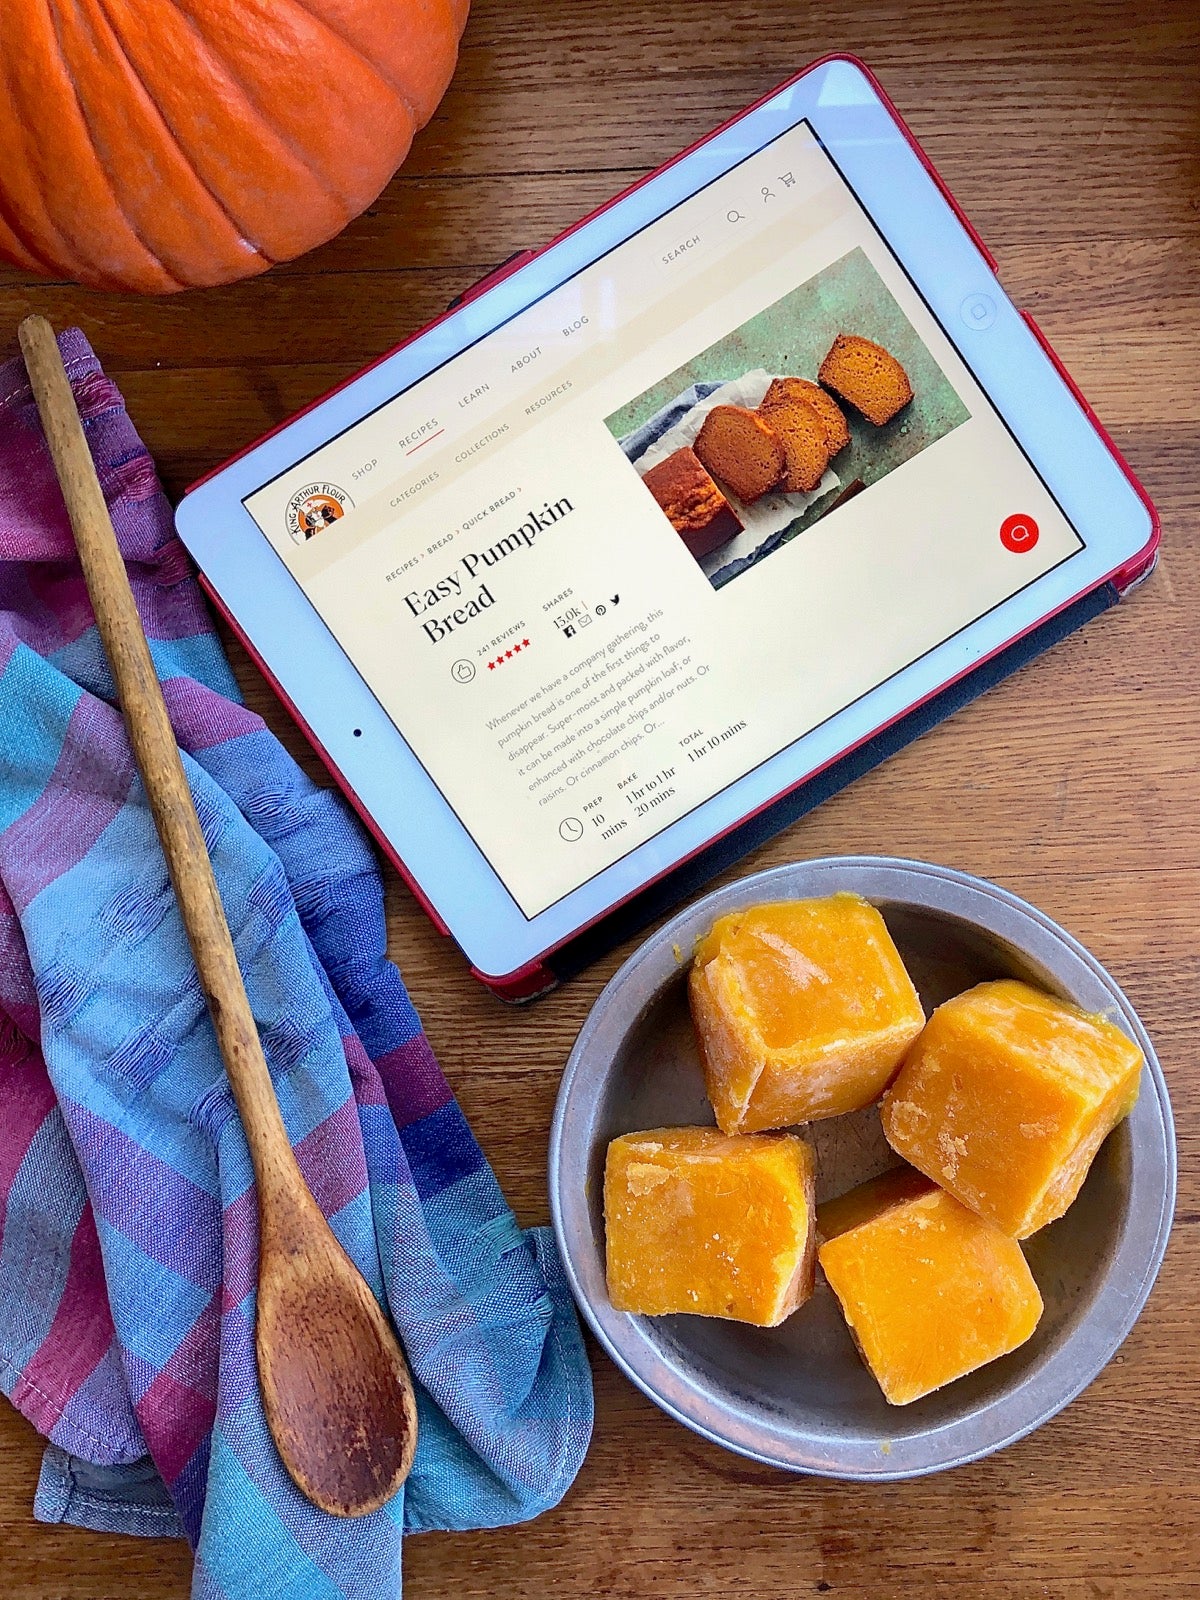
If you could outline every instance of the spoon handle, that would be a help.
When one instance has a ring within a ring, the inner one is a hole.
[[[20,324],[19,337],[117,693],[252,1157],[258,1193],[260,1252],[255,1344],[265,1415],[283,1463],[299,1489],[321,1509],[348,1516],[372,1511],[394,1492],[411,1467],[418,1423],[411,1378],[393,1331],[371,1290],[336,1240],[303,1178],[287,1135],[244,986],[205,842],[139,614],[53,330],[45,319],[34,315]]]
[[[294,1161],[246,993],[206,846],[154,665],[55,336],[47,319],[32,315],[21,323],[18,336],[75,539],[87,587],[135,757],[158,832],[206,1001],[249,1143],[258,1182],[272,1189]]]

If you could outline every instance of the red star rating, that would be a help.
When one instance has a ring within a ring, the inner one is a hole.
[[[487,663],[489,670],[494,670],[498,667],[502,666],[515,655],[521,651],[530,647],[530,642],[529,638],[523,638],[520,642],[516,643],[510,648]]]

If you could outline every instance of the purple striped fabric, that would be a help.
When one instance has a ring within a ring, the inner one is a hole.
[[[84,858],[125,802],[136,771],[119,718],[109,707],[81,698],[72,713],[63,738],[56,767],[40,796],[8,829],[4,852],[13,863],[6,875],[6,887],[18,916],[42,890]],[[94,757],[98,743],[109,759],[99,768]]]
[[[381,885],[372,851],[339,800],[309,783],[238,696],[148,456],[81,334],[69,333],[60,344],[161,678],[289,1134],[318,1203],[399,1328],[417,1381],[421,1439],[411,1479],[389,1505],[354,1524],[321,1516],[284,1473],[262,1416],[253,1346],[258,1234],[252,1170],[119,714],[23,368],[0,367],[0,1079],[0,1386],[48,1440],[35,1511],[109,1531],[185,1535],[196,1549],[194,1593],[208,1600],[275,1594],[364,1597],[397,1590],[403,1530],[500,1525],[534,1515],[566,1492],[586,1449],[591,1423],[590,1375],[564,1278],[545,1230],[520,1231],[435,1060],[396,969],[386,960]]]

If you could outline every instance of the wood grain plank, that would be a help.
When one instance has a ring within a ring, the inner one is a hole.
[[[208,318],[181,319],[181,309],[192,303],[173,299],[143,302],[136,332],[123,326],[128,301],[64,285],[28,284],[15,291],[31,309],[48,308],[62,321],[78,321],[95,342],[114,344],[121,371],[221,368],[239,362],[290,367],[325,363],[336,347],[338,362],[371,360],[423,321],[444,311],[449,300],[521,243],[541,244],[545,235],[522,229],[518,235],[490,238],[470,262],[411,260],[405,266],[317,274],[281,273],[207,293]],[[1152,363],[1148,371],[1131,372],[1121,399],[1134,410],[1130,420],[1195,420],[1187,387],[1167,372],[1153,364],[1166,358],[1160,335],[1164,323],[1176,328],[1190,348],[1200,330],[1200,287],[1192,270],[1196,241],[1147,238],[1029,241],[1005,250],[1004,281],[1013,299],[1090,342],[1093,368],[1119,367],[1121,355]],[[445,212],[460,237],[479,208],[486,181],[456,185]],[[294,331],[288,344],[287,329],[305,328],[305,347],[298,352]],[[427,240],[425,254],[437,255],[436,240]],[[332,341],[354,341],[348,353]],[[603,200],[611,190],[605,185],[594,197]]]

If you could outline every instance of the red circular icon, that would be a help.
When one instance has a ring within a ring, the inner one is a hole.
[[[1014,553],[1023,553],[1033,549],[1039,538],[1039,528],[1035,520],[1027,514],[1014,514],[1005,518],[1000,527],[999,533],[1001,542],[1006,549]]]

